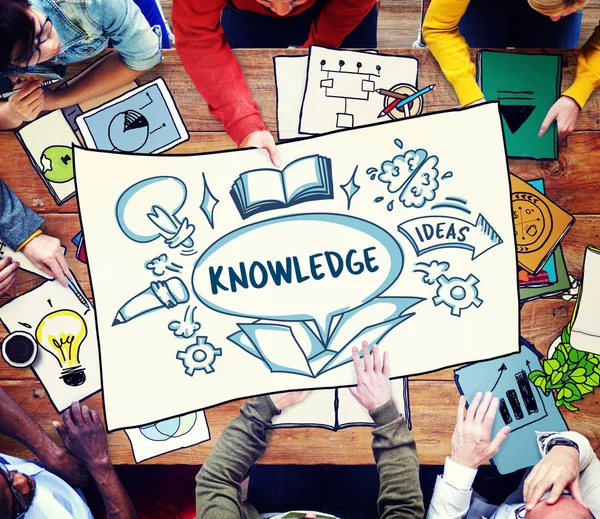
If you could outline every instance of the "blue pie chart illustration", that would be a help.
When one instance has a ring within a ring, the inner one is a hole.
[[[111,121],[108,129],[109,139],[115,149],[124,152],[134,152],[140,150],[146,143],[150,134],[149,123],[146,117],[142,114],[134,110],[127,110],[117,114]]]
[[[171,418],[152,424],[141,427],[139,429],[143,436],[152,441],[164,441],[180,437],[190,432],[196,422],[196,413],[195,412],[183,416]]]

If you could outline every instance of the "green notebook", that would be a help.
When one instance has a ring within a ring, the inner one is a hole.
[[[524,287],[519,289],[519,295],[520,303],[524,303],[530,301],[543,297],[549,297],[560,294],[568,290],[571,286],[565,261],[561,246],[559,245],[555,250],[553,254],[556,266],[557,280],[556,282],[544,287],[530,288]]]
[[[507,155],[512,158],[558,159],[558,135],[555,121],[542,137],[538,137],[539,129],[550,108],[559,97],[562,74],[562,56],[549,54],[525,54],[482,50],[477,53],[477,80],[487,101],[499,101],[499,109],[502,119]]]

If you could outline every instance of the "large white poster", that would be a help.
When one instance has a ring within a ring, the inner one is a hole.
[[[518,351],[519,323],[516,264],[508,173],[497,103],[462,110],[435,114],[312,138],[278,146],[284,169],[275,170],[263,150],[246,150],[187,156],[139,156],[75,149],[76,182],[96,307],[107,423],[110,430],[140,425],[239,398],[285,390],[347,386],[356,383],[350,350],[364,341],[390,351],[393,378]]]

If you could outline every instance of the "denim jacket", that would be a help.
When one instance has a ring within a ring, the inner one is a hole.
[[[109,40],[119,52],[122,60],[127,67],[134,70],[148,70],[162,61],[161,35],[160,26],[151,27],[133,0],[29,0],[32,7],[48,16],[60,38],[61,48],[60,55],[40,65],[65,65],[87,59],[97,55],[107,48]]]
[[[18,197],[12,192],[4,182],[0,179],[0,242],[6,243],[11,249],[16,250],[35,232],[44,226],[45,222],[43,218],[38,215],[22,203]]]

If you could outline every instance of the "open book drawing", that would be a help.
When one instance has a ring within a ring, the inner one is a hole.
[[[275,169],[261,169],[253,170],[242,173],[232,186],[230,193],[237,208],[243,219],[265,211],[284,208],[308,201],[333,199],[332,167],[330,158],[319,155],[309,155],[295,160],[286,166],[282,171]]]
[[[330,326],[331,332],[324,332],[309,321],[298,321],[288,322],[260,319],[250,324],[238,323],[239,331],[227,338],[251,355],[261,360],[271,372],[301,375],[315,378],[322,374],[352,361],[352,347],[361,345],[366,340],[371,348],[373,344],[378,344],[392,329],[415,314],[404,311],[423,301],[419,298],[403,297],[378,297],[370,302],[343,314],[335,325]]]

